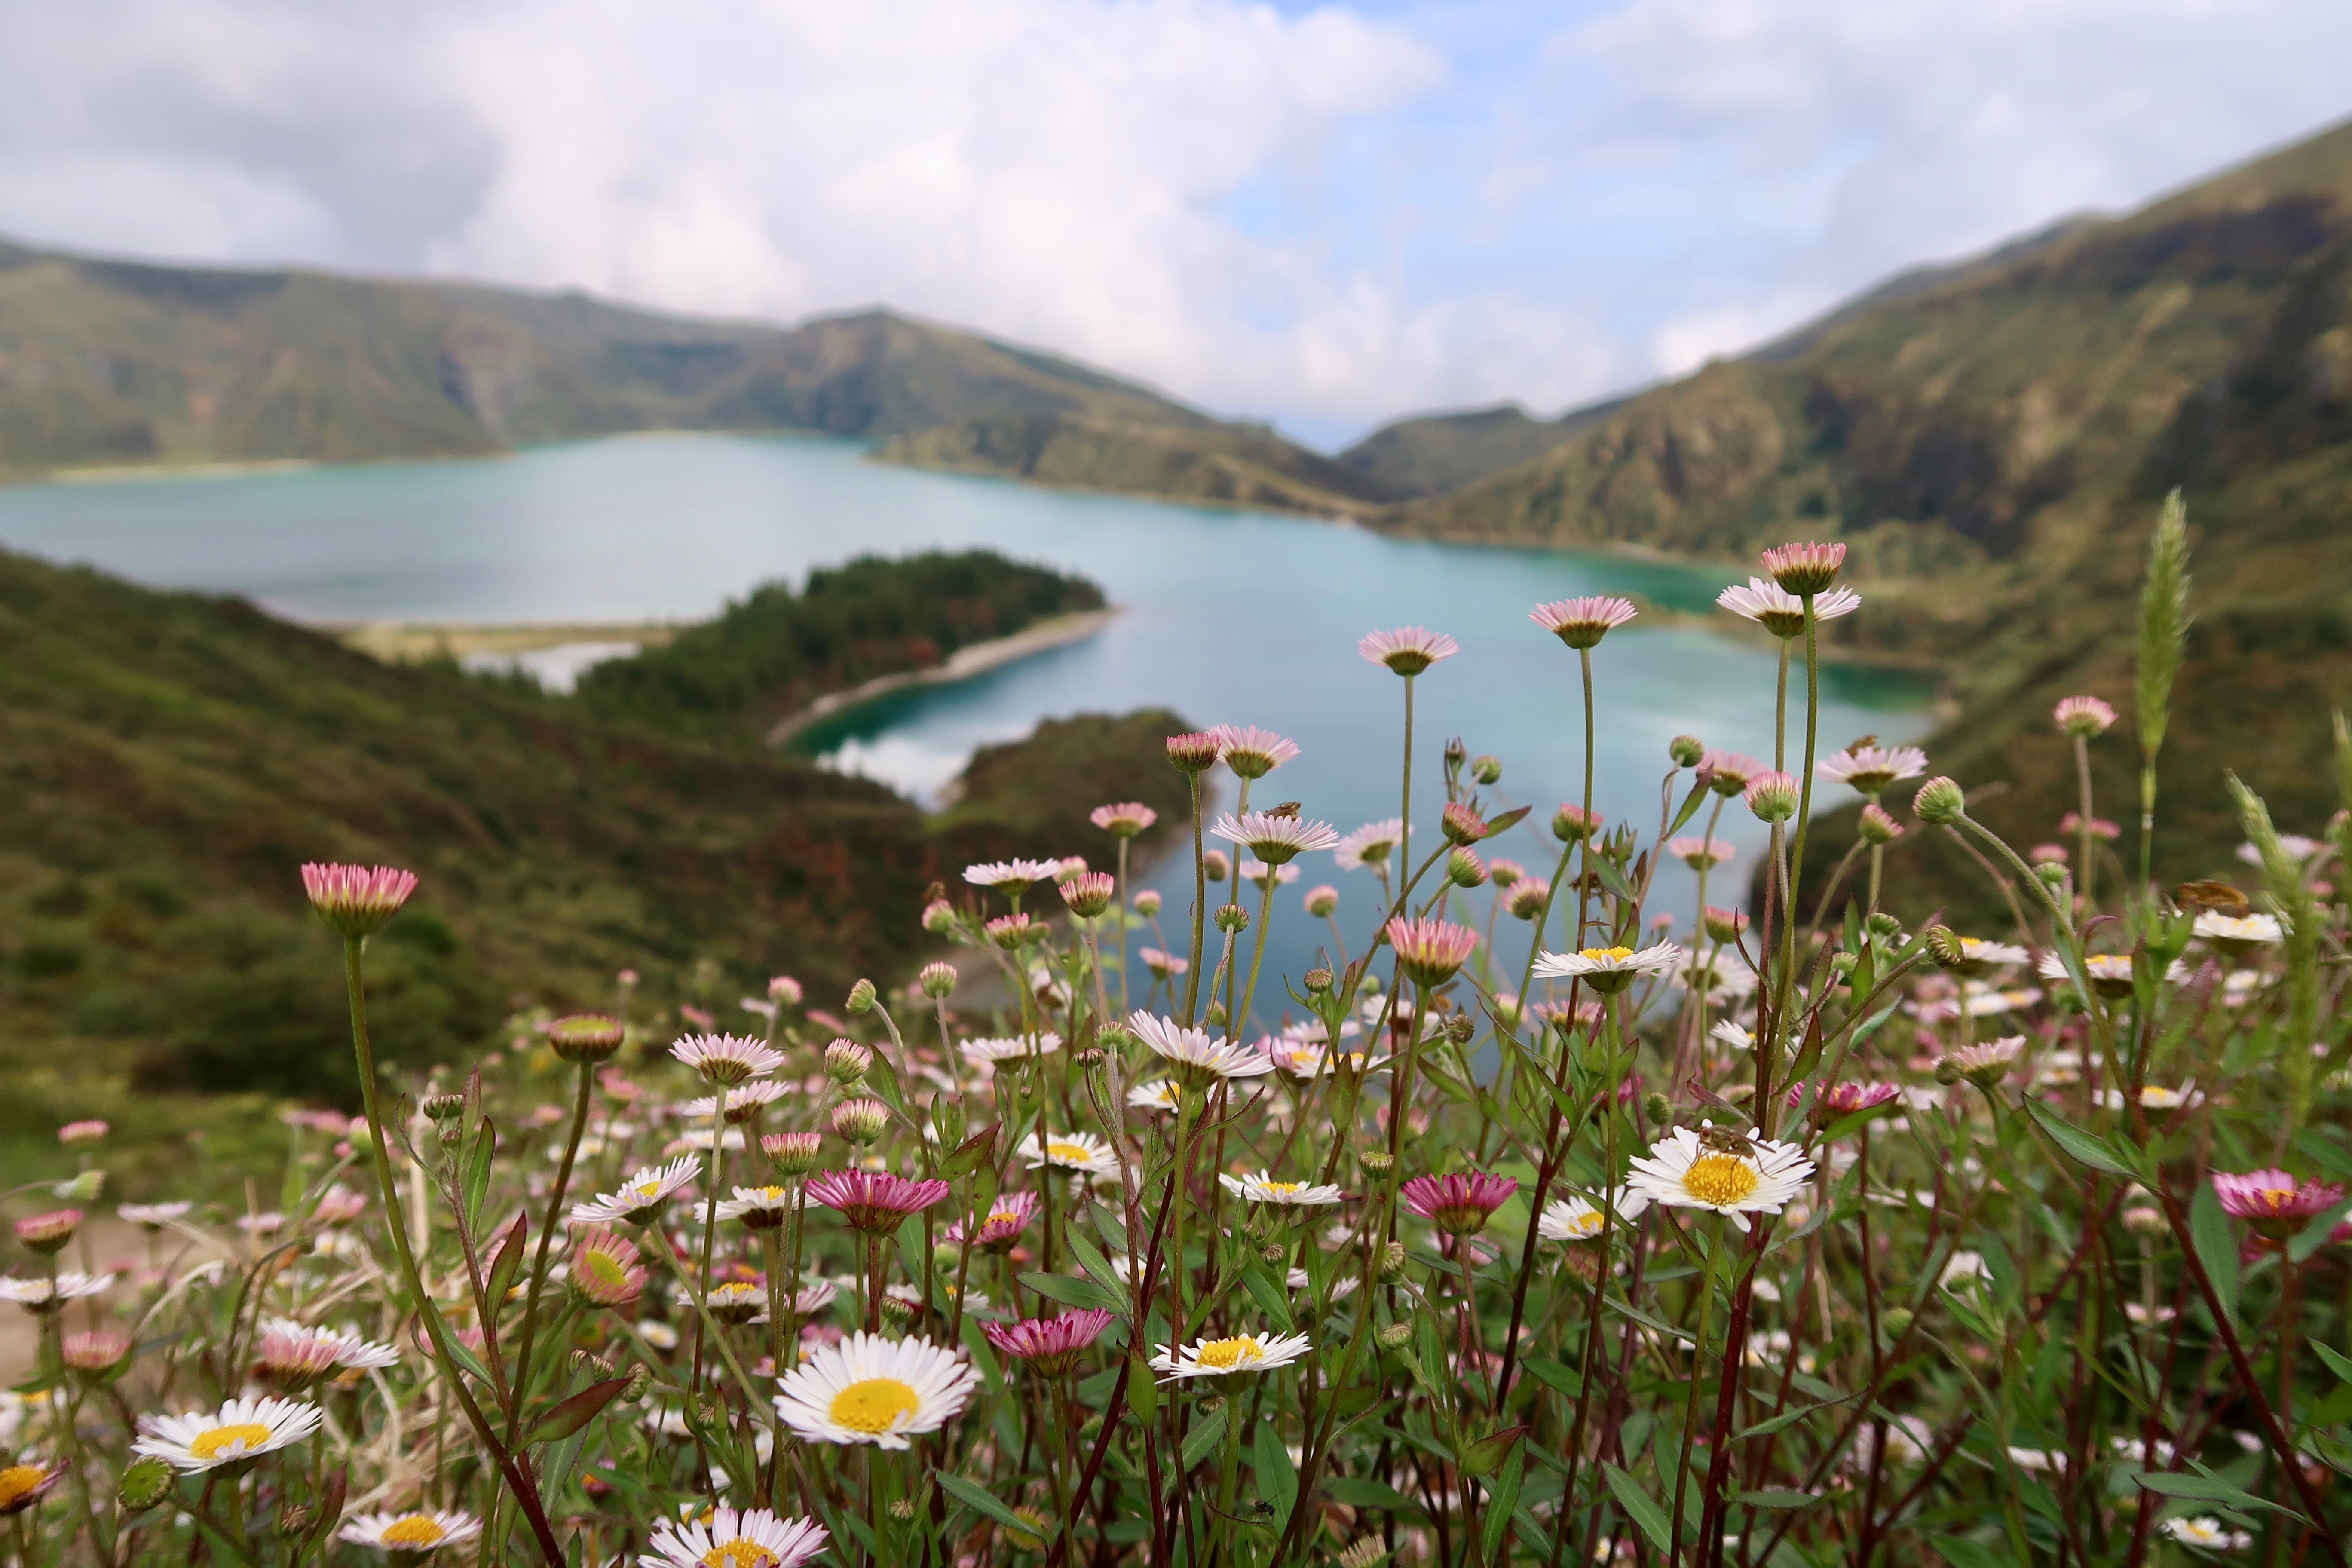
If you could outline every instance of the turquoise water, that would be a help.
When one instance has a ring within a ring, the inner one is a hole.
[[[1354,654],[1362,632],[1414,622],[1454,634],[1464,651],[1419,680],[1417,799],[1439,799],[1438,752],[1449,735],[1506,761],[1499,796],[1548,808],[1578,793],[1582,749],[1575,657],[1526,618],[1535,603],[1580,593],[1631,592],[1675,609],[1707,610],[1723,572],[1609,556],[1463,547],[1391,539],[1343,525],[1032,488],[866,463],[859,444],[824,439],[667,435],[542,448],[499,459],[151,479],[0,489],[0,544],[54,559],[86,562],[147,584],[244,593],[279,614],[310,621],[593,621],[706,616],[757,583],[860,553],[982,544],[1094,576],[1126,610],[1105,634],[953,686],[903,690],[812,730],[802,742],[830,762],[931,799],[976,746],[1018,737],[1045,716],[1167,705],[1196,724],[1255,722],[1295,737],[1303,753],[1259,788],[1262,801],[1295,798],[1343,830],[1396,811],[1402,681]],[[1597,649],[1599,807],[1654,826],[1667,742],[1680,732],[1769,758],[1774,659],[1767,647],[1686,624],[1645,626],[1637,620]],[[1892,741],[1926,728],[1925,690],[1908,678],[1833,665],[1823,669],[1825,750],[1871,731]],[[1318,854],[1278,903],[1268,961],[1295,974],[1310,961],[1315,935],[1297,905],[1300,889],[1331,880],[1358,916],[1373,902],[1368,873],[1339,873]],[[1547,869],[1556,852],[1530,826],[1493,850]],[[1727,813],[1722,833],[1751,856],[1764,837],[1743,814]],[[1689,907],[1689,877],[1677,866],[1660,879],[1667,907]],[[1100,858],[1099,834],[1078,823],[1069,850]],[[1162,868],[1172,916],[1190,869]]]

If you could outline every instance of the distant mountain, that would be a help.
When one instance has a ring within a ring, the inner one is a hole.
[[[1625,401],[1618,399],[1569,412],[1551,421],[1536,421],[1517,405],[1412,416],[1385,425],[1339,455],[1338,461],[1407,500],[1453,491],[1539,456],[1607,416]]]
[[[0,243],[0,471],[29,472],[88,465],[292,458],[349,460],[491,452],[523,443],[649,428],[750,428],[885,437],[982,415],[1082,415],[1206,428],[1210,418],[1145,387],[1051,356],[878,310],[820,319],[794,327],[677,317],[605,304],[577,294],[551,296],[461,284],[362,279],[304,270],[176,268],[75,257]]]

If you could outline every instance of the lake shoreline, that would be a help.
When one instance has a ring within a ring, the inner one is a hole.
[[[824,695],[772,725],[763,737],[768,746],[781,746],[815,723],[895,691],[920,686],[950,684],[971,679],[1037,654],[1087,640],[1102,632],[1123,610],[1113,605],[1103,609],[1055,617],[1012,635],[965,646],[940,664],[922,669],[898,672],[876,678],[846,690]]]

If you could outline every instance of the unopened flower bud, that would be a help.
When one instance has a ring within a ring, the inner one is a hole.
[[[171,1468],[164,1460],[146,1457],[138,1460],[125,1469],[119,1484],[117,1495],[118,1502],[126,1512],[138,1513],[154,1508],[171,1493],[174,1477]]]
[[[1286,1247],[1277,1243],[1265,1245],[1259,1249],[1261,1260],[1268,1264],[1280,1264],[1288,1255]]]
[[[961,1247],[958,1244],[941,1241],[934,1246],[933,1263],[935,1268],[944,1273],[952,1274],[961,1261]]]
[[[916,1516],[916,1504],[912,1499],[901,1498],[892,1500],[888,1505],[888,1510],[893,1520],[902,1523],[911,1522]]]
[[[1378,1331],[1376,1337],[1379,1343],[1383,1350],[1393,1352],[1402,1350],[1412,1338],[1412,1327],[1409,1323],[1399,1321],[1385,1325]]]
[[[1669,744],[1669,755],[1678,767],[1686,768],[1696,767],[1704,756],[1706,749],[1704,742],[1695,736],[1685,734],[1675,738]]]
[[[887,1122],[887,1109],[878,1100],[862,1098],[845,1100],[833,1109],[831,1125],[835,1134],[853,1146],[863,1147],[877,1142]]]
[[[1393,1161],[1385,1150],[1368,1148],[1359,1153],[1360,1165],[1368,1177],[1375,1177],[1383,1174],[1392,1168]]]
[[[1221,1027],[1226,1023],[1228,1015],[1223,1004],[1220,1002],[1213,1002],[1204,1013],[1203,1024],[1212,1029]]]
[[[632,1402],[641,1399],[651,1387],[655,1379],[654,1368],[641,1360],[632,1368],[627,1384],[618,1397],[623,1401]]]
[[[2033,867],[2037,878],[2053,889],[2062,889],[2066,885],[2068,875],[2067,868],[2063,862],[2045,861]]]
[[[1946,826],[1958,822],[1965,816],[1966,795],[1957,782],[1947,776],[1938,776],[1922,785],[1914,799],[1914,811],[1920,820],[1932,826]]]
[[[1139,915],[1148,919],[1158,915],[1162,906],[1162,897],[1158,891],[1148,889],[1136,894],[1132,901],[1134,909]]]
[[[955,911],[950,903],[943,899],[934,900],[926,906],[921,915],[921,924],[925,931],[935,935],[943,935],[952,929],[955,922]]]
[[[36,1255],[48,1256],[58,1252],[70,1241],[84,1216],[79,1209],[66,1209],[17,1221],[15,1227],[18,1241]]]
[[[825,1072],[835,1083],[844,1086],[862,1081],[872,1068],[872,1052],[865,1046],[845,1037],[835,1039],[827,1046],[824,1058]]]
[[[1449,1040],[1456,1046],[1466,1046],[1475,1036],[1476,1027],[1475,1020],[1467,1015],[1457,1013],[1449,1016],[1445,1023],[1445,1032]]]
[[[1882,1309],[1880,1315],[1881,1336],[1890,1342],[1900,1337],[1910,1326],[1915,1315],[1911,1310],[1898,1306]]]
[[[923,995],[934,999],[943,998],[951,994],[958,984],[959,973],[952,964],[943,962],[936,962],[924,965],[919,975],[919,984]]]
[[[1214,915],[1214,923],[1218,931],[1228,934],[1236,933],[1247,928],[1250,922],[1249,912],[1240,904],[1228,903],[1217,909]]]
[[[1467,889],[1482,886],[1488,880],[1488,869],[1475,851],[1465,847],[1455,847],[1449,855],[1446,873],[1449,881],[1455,886]]]
[[[1338,889],[1328,885],[1322,885],[1309,889],[1304,896],[1304,906],[1307,914],[1316,918],[1327,918],[1335,912],[1339,900]]]
[[[1441,830],[1448,841],[1459,847],[1476,843],[1487,837],[1489,829],[1483,817],[1469,805],[1456,802],[1447,804],[1441,813]]]
[[[1080,918],[1091,919],[1101,915],[1109,908],[1116,892],[1116,879],[1108,872],[1083,872],[1061,882],[1059,886],[1061,896],[1072,914]]]
[[[1935,1076],[1937,1082],[1948,1087],[1957,1085],[1966,1078],[1965,1071],[1958,1061],[1948,1057],[1938,1060],[1935,1069]]]
[[[1782,823],[1794,816],[1800,805],[1800,784],[1790,774],[1780,772],[1768,772],[1751,780],[1745,790],[1746,802],[1752,815],[1765,823]]]
[[[2137,1205],[2123,1210],[2121,1220],[2126,1228],[2137,1234],[2147,1235],[2161,1235],[2169,1231],[2168,1222],[2160,1210],[2151,1206]]]
[[[1653,1129],[1661,1129],[1672,1123],[1672,1104],[1663,1092],[1653,1091],[1644,1097],[1643,1110],[1646,1120]]]
[[[1702,921],[1706,934],[1711,941],[1722,944],[1728,944],[1737,941],[1748,926],[1748,917],[1743,913],[1710,905],[1702,910]]]
[[[1956,971],[1969,967],[1971,963],[1954,932],[1948,927],[1938,924],[1927,928],[1922,937],[1931,960],[1943,969]]]
[[[1233,875],[1233,862],[1223,850],[1210,848],[1202,855],[1202,863],[1207,880],[1212,883],[1227,882]]]
[[[879,1314],[885,1321],[894,1326],[903,1328],[911,1324],[919,1310],[918,1305],[891,1295],[884,1295],[878,1302]]]
[[[862,1016],[875,1008],[877,995],[875,984],[868,979],[861,978],[851,988],[845,1004],[846,1012],[853,1016]]]
[[[1900,920],[1889,913],[1883,911],[1870,915],[1865,922],[1865,929],[1871,936],[1883,940],[1888,940],[1900,936],[1902,930]]]
[[[579,1015],[556,1019],[547,1026],[546,1036],[550,1045],[562,1059],[576,1063],[599,1063],[610,1058],[623,1045],[626,1032],[620,1021],[599,1015]]]
[[[1097,1046],[1076,1052],[1073,1059],[1081,1070],[1090,1072],[1100,1068],[1107,1059],[1107,1053]]]
[[[1885,846],[1898,838],[1905,830],[1902,825],[1875,803],[1872,802],[1864,805],[1860,815],[1858,832],[1864,843],[1874,846]]]
[[[1203,773],[1215,764],[1221,750],[1214,737],[1205,733],[1188,733],[1168,737],[1165,745],[1168,761],[1181,771],[1189,774]]]
[[[1500,759],[1491,754],[1482,754],[1471,759],[1469,769],[1474,780],[1482,786],[1491,787],[1498,783],[1503,775],[1503,764]]]
[[[1563,805],[1559,807],[1551,820],[1550,828],[1556,839],[1564,845],[1574,845],[1584,841],[1597,831],[1603,818],[1600,813],[1588,813],[1576,805]]]
[[[427,1097],[422,1103],[422,1110],[426,1116],[436,1122],[459,1115],[464,1106],[464,1098],[461,1094],[445,1093]]]
[[[1321,995],[1328,993],[1334,985],[1334,974],[1329,969],[1318,967],[1307,971],[1304,977],[1304,984],[1310,995]]]

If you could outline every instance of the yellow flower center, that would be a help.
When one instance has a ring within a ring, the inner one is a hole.
[[[250,1449],[268,1441],[271,1434],[268,1426],[258,1423],[242,1423],[213,1428],[200,1434],[190,1443],[190,1451],[198,1458],[210,1460],[233,1448]]]
[[[445,1539],[446,1532],[435,1519],[428,1515],[415,1514],[401,1519],[385,1529],[380,1540],[385,1547],[420,1550],[437,1545]]]
[[[1574,1216],[1570,1222],[1568,1228],[1576,1236],[1597,1235],[1602,1227],[1603,1216],[1599,1210],[1591,1210]]]
[[[1092,1151],[1084,1145],[1066,1142],[1047,1143],[1046,1152],[1050,1160],[1062,1163],[1089,1163],[1093,1157]]]
[[[1686,1192],[1705,1205],[1726,1206],[1738,1204],[1756,1190],[1759,1180],[1757,1169],[1746,1161],[1728,1154],[1706,1154],[1694,1161],[1682,1180]]]
[[[1011,1207],[1000,1207],[992,1210],[988,1218],[988,1223],[992,1225],[1019,1223],[1022,1217],[1020,1211]]]
[[[920,1402],[914,1390],[905,1382],[890,1378],[871,1378],[850,1384],[834,1396],[829,1408],[830,1417],[839,1425],[871,1436],[890,1430],[901,1415],[911,1415],[919,1410]]]
[[[42,1484],[48,1473],[45,1467],[37,1465],[17,1465],[0,1470],[0,1510],[9,1510]]]
[[[755,1194],[758,1198],[766,1203],[778,1203],[789,1196],[787,1190],[780,1186],[770,1185],[755,1189]]]
[[[1262,1344],[1255,1336],[1241,1336],[1205,1342],[1200,1347],[1195,1359],[1200,1364],[1222,1370],[1230,1370],[1256,1363],[1264,1358],[1265,1352]]]
[[[778,1561],[767,1549],[751,1541],[739,1538],[716,1546],[698,1560],[707,1568],[769,1568]]]
[[[1268,1181],[1260,1184],[1261,1191],[1270,1196],[1287,1196],[1304,1191],[1306,1184],[1298,1182]]]
[[[1624,946],[1612,946],[1606,948],[1589,948],[1581,950],[1581,956],[1598,962],[1618,963],[1631,957],[1634,950]]]
[[[2259,1194],[2273,1211],[2283,1208],[2285,1204],[2294,1198],[2296,1193],[2291,1189],[2263,1189]]]
[[[658,1196],[661,1191],[661,1184],[657,1181],[640,1184],[629,1190],[641,1198],[650,1200]]]

